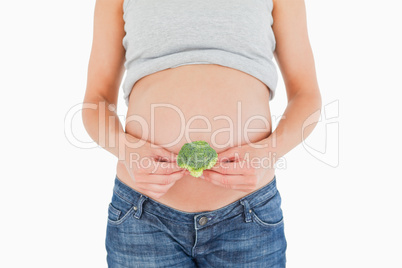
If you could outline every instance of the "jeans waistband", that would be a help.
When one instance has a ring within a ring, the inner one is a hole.
[[[142,212],[144,211],[184,224],[194,224],[195,220],[205,215],[209,219],[220,220],[233,215],[249,211],[250,208],[274,196],[277,192],[276,181],[276,176],[266,185],[227,205],[221,208],[212,211],[192,212],[187,212],[178,210],[163,204],[133,189],[120,180],[116,175],[113,191],[120,197],[126,201],[137,207],[136,217],[140,217]],[[247,215],[246,218],[250,218]]]

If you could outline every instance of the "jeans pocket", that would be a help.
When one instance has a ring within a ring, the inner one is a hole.
[[[279,191],[276,191],[275,195],[266,200],[263,201],[251,207],[253,222],[264,228],[272,228],[282,226],[284,221],[281,206],[281,197]]]
[[[134,205],[121,197],[115,192],[113,192],[112,200],[109,204],[108,211],[108,224],[116,226],[122,224],[133,214],[134,210]]]
[[[112,203],[109,204],[108,213],[108,219],[112,221],[116,221],[120,219],[120,215],[123,213],[121,211],[114,207]]]

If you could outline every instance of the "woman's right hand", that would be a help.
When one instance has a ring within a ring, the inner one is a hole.
[[[123,162],[129,174],[134,181],[135,185],[143,192],[150,197],[157,199],[164,195],[174,184],[174,183],[185,175],[186,169],[180,168],[176,162],[177,154],[169,151],[160,146],[156,145],[144,140],[136,138],[131,135],[126,133],[123,147],[125,150],[124,155],[125,155],[124,159],[118,159]]]

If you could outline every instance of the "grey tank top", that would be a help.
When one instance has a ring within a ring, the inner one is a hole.
[[[270,90],[270,101],[274,96],[278,78],[277,68],[272,59],[276,44],[275,36],[272,29],[273,19],[272,14],[273,4],[272,0],[131,0],[124,0],[123,7],[123,14],[125,35],[122,42],[126,52],[125,64],[126,74],[123,84],[124,99],[128,107],[128,98],[135,83],[144,76],[166,69],[191,64],[215,64],[233,68],[253,76],[265,84]]]

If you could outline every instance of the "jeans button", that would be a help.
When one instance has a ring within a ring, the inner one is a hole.
[[[204,216],[200,218],[199,223],[201,225],[205,225],[206,224],[208,220],[207,217]]]

